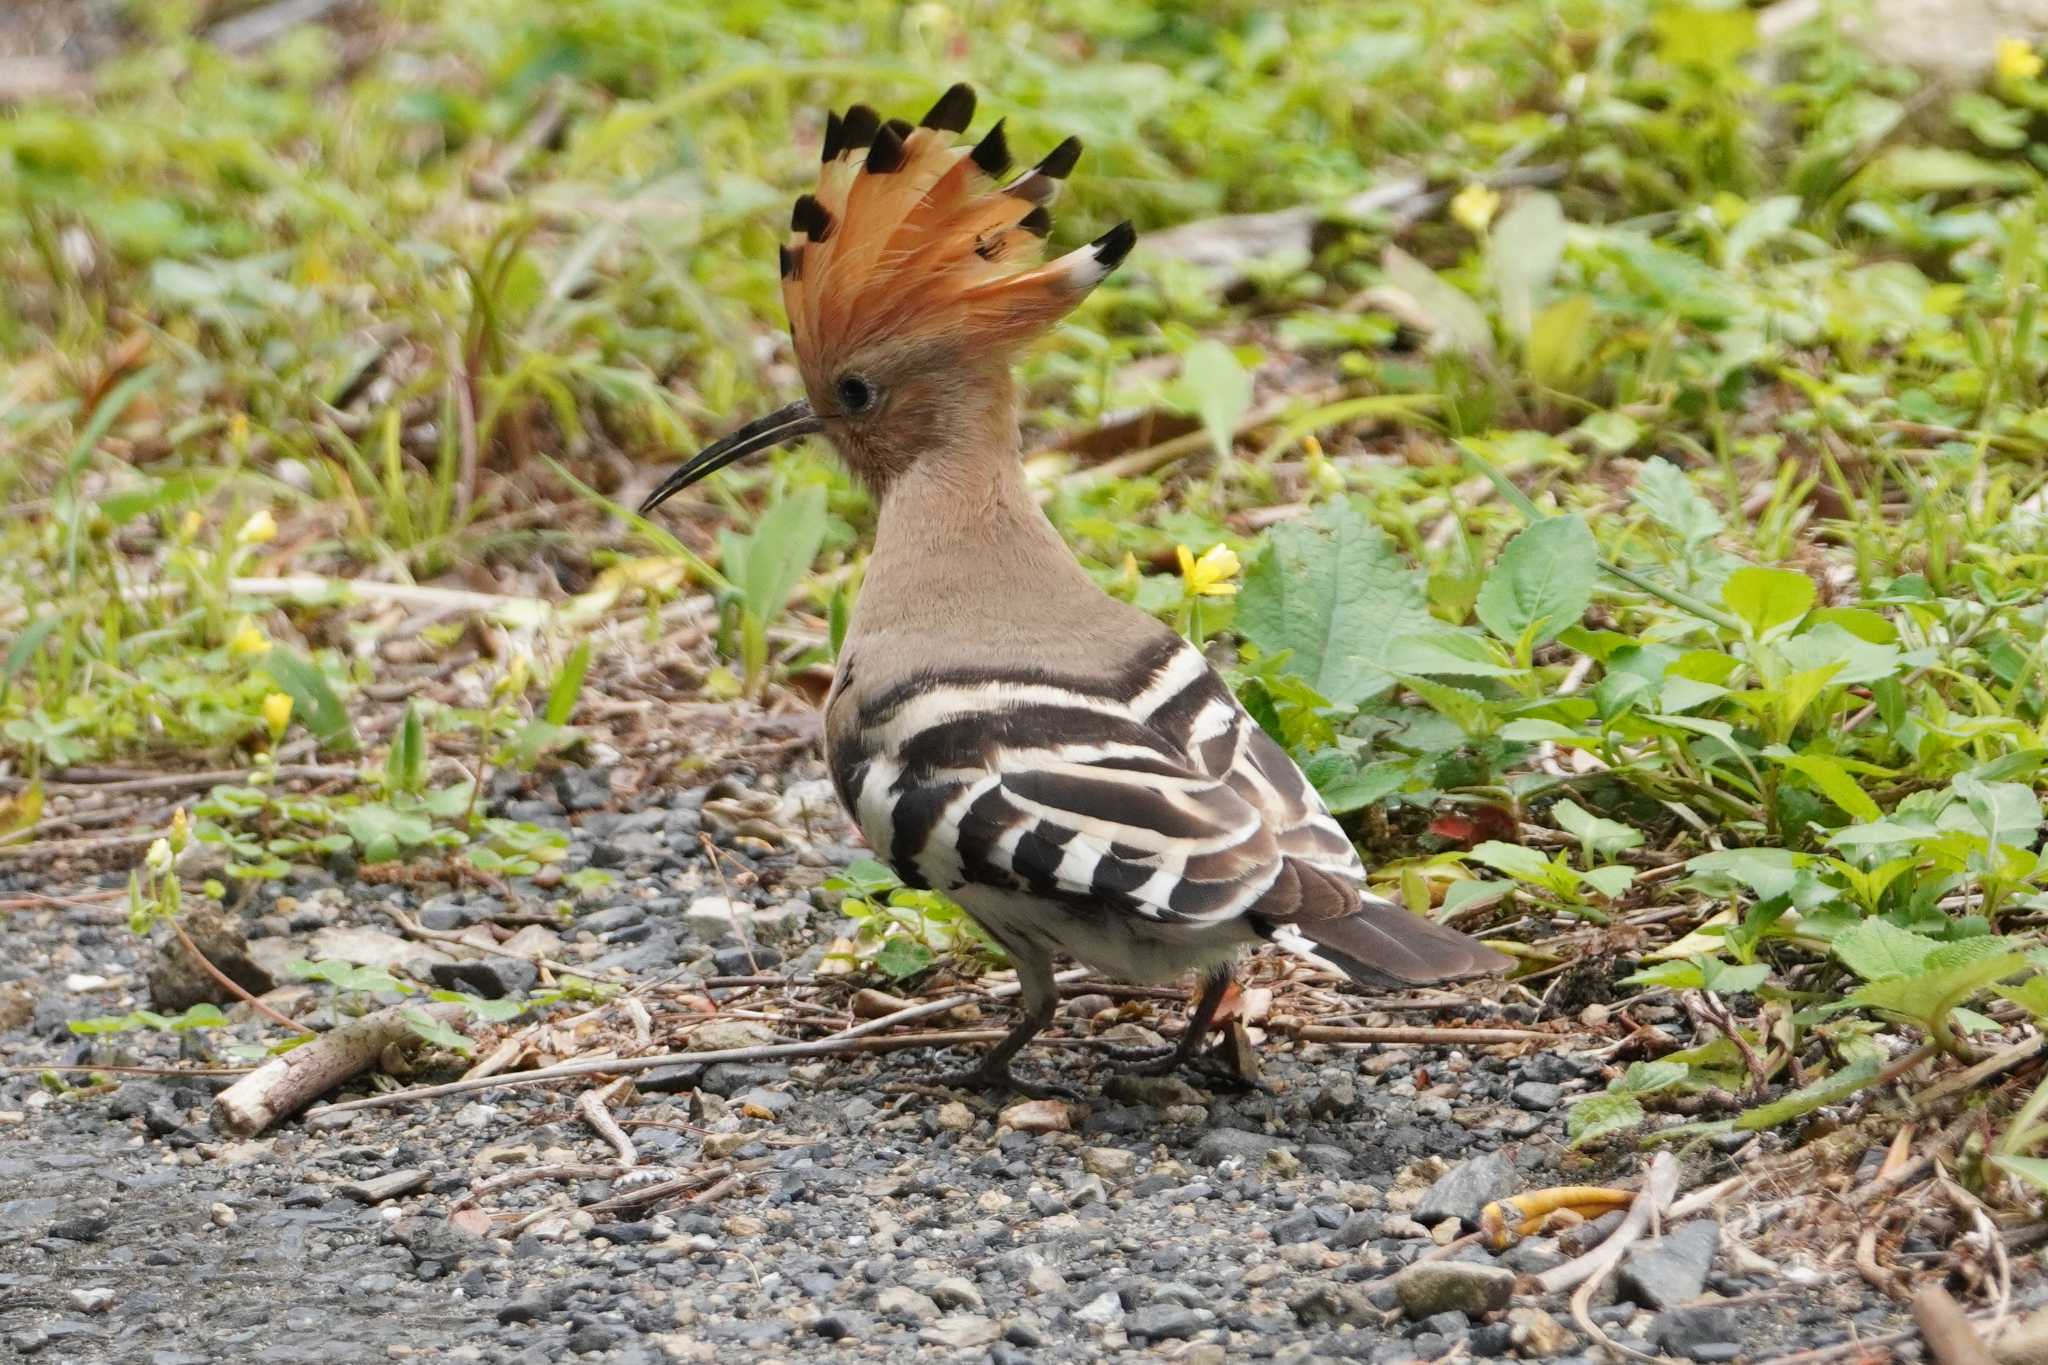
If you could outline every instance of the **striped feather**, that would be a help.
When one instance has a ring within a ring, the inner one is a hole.
[[[862,700],[849,736],[832,745],[831,768],[843,800],[867,836],[908,882],[1015,913],[1020,904],[1039,904],[1047,946],[1072,948],[1077,920],[1121,919],[1120,933],[1159,941],[1271,938],[1285,948],[1333,963],[1366,984],[1431,981],[1496,969],[1502,960],[1470,940],[1360,893],[1366,871],[1351,843],[1293,761],[1250,718],[1199,652],[1175,636],[1166,637],[1095,679],[1024,670],[1001,677],[973,669],[926,670]],[[1011,923],[998,936],[1029,935],[1034,928]]]

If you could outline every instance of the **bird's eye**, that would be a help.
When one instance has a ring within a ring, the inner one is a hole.
[[[858,375],[846,375],[839,379],[836,386],[836,395],[844,412],[851,414],[857,414],[869,408],[874,401],[874,390],[869,383]]]

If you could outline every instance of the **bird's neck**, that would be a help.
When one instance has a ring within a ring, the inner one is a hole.
[[[945,445],[922,452],[883,492],[874,554],[870,557],[854,623],[858,635],[884,633],[904,639],[966,638],[986,641],[996,634],[1029,636],[1079,610],[1100,610],[1103,597],[1041,511],[1024,478],[1015,424],[1008,423],[999,431],[984,426]]]

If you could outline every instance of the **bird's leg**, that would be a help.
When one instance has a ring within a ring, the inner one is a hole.
[[[1226,964],[1205,976],[1201,993],[1187,1019],[1184,1029],[1175,1045],[1165,1048],[1117,1049],[1109,1054],[1111,1061],[1128,1074],[1153,1075],[1168,1074],[1191,1062],[1201,1049],[1232,980],[1231,968]]]
[[[1020,986],[1021,1017],[1010,1033],[991,1048],[974,1068],[933,1078],[936,1084],[951,1088],[1014,1092],[1033,1097],[1071,1096],[1073,1092],[1065,1087],[1028,1082],[1016,1077],[1009,1067],[1016,1054],[1049,1025],[1057,1009],[1058,993],[1049,956],[1005,943],[1017,971]]]

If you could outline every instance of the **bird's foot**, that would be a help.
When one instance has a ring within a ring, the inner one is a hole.
[[[1170,1044],[1157,1046],[1110,1048],[1104,1054],[1109,1063],[1118,1071],[1129,1075],[1150,1076],[1169,1074],[1191,1060],[1192,1052],[1185,1056],[1180,1046]]]

